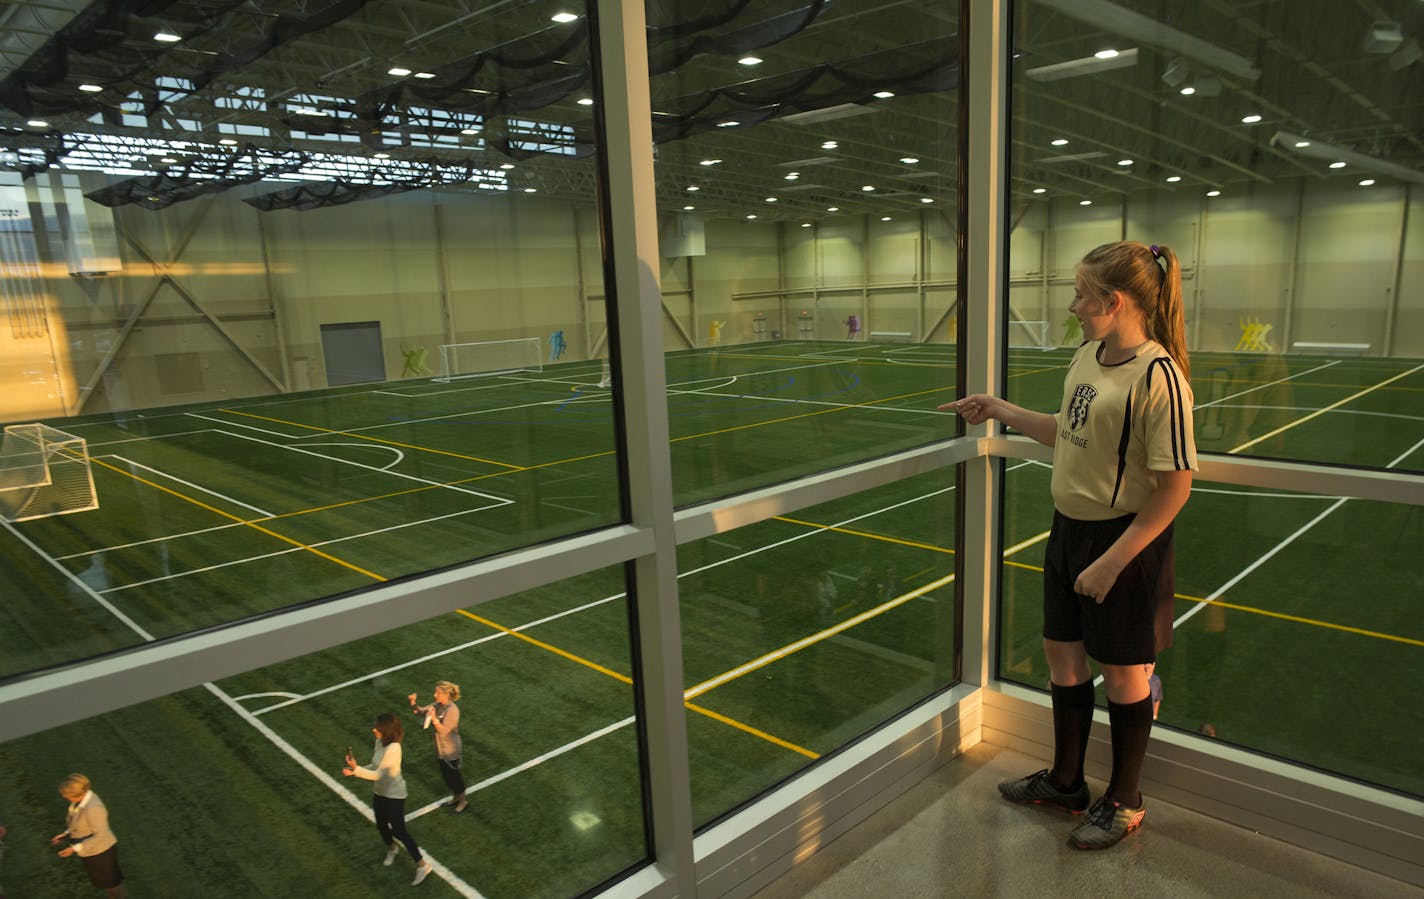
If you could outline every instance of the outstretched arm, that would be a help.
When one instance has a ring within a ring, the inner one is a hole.
[[[995,419],[1045,445],[1052,447],[1056,441],[1057,423],[1054,415],[1025,409],[1000,398],[983,394],[976,394],[939,406],[940,411],[953,411],[972,425],[978,425],[991,418]]]

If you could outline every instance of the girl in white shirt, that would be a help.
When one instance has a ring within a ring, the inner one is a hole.
[[[432,866],[423,857],[416,843],[406,829],[404,821],[404,801],[409,794],[401,770],[403,729],[395,714],[383,713],[375,719],[373,730],[375,738],[372,760],[368,766],[358,766],[351,754],[346,755],[343,775],[374,781],[373,809],[378,832],[387,849],[383,864],[391,866],[399,852],[399,844],[404,846],[417,865],[413,885],[419,885],[431,872]]]

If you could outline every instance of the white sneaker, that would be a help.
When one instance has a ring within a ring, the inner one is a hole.
[[[416,871],[414,878],[412,882],[412,886],[417,886],[432,872],[433,868],[428,861],[422,860]]]
[[[392,866],[400,851],[398,846],[396,847],[389,848],[382,863],[385,866]]]

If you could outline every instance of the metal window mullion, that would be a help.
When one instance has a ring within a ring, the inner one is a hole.
[[[1007,175],[1008,61],[1010,54],[1009,0],[978,0],[962,5],[961,28],[968,27],[968,59],[961,59],[961,77],[967,85],[968,133],[966,266],[967,298],[961,312],[966,324],[965,345],[960,348],[966,392],[1003,395],[1004,311],[1008,300],[1004,276],[1007,264],[1005,185]],[[982,455],[965,463],[963,478],[963,514],[957,525],[963,548],[960,571],[963,601],[963,682],[984,686],[994,678],[1000,514],[998,501],[1000,470],[998,460]],[[969,437],[989,435],[989,423],[965,430]]]
[[[645,13],[642,3],[592,0],[590,29],[595,49],[596,114],[601,117],[601,152],[607,180],[603,215],[608,231],[607,294],[614,298],[616,329],[614,369],[621,402],[627,510],[633,524],[653,531],[652,551],[633,558],[630,596],[637,625],[632,646],[645,752],[645,785],[654,860],[667,890],[691,897],[696,889],[692,835],[693,826],[677,583],[677,560],[663,339],[662,311]]]

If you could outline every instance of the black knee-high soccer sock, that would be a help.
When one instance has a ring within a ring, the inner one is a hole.
[[[1105,795],[1127,806],[1136,807],[1141,805],[1139,781],[1148,746],[1152,724],[1152,704],[1150,696],[1134,703],[1119,704],[1109,701],[1108,706],[1111,729],[1112,755],[1112,777]]]
[[[1092,682],[1088,681],[1081,684],[1066,687],[1051,683],[1055,741],[1054,763],[1049,780],[1061,789],[1075,789],[1084,782],[1084,758],[1091,728],[1095,694]]]

